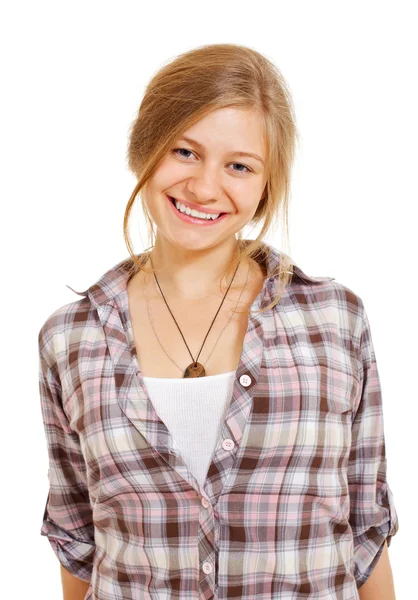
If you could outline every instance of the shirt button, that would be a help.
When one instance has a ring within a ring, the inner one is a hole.
[[[242,386],[247,387],[251,384],[251,377],[248,375],[245,374],[241,376],[239,380]]]
[[[232,439],[225,439],[222,443],[222,448],[225,450],[229,450],[233,449],[234,445],[234,443]]]
[[[212,565],[208,562],[204,562],[202,566],[204,572],[207,574],[211,573],[213,569]]]
[[[203,497],[201,501],[201,503],[204,508],[208,508],[209,507],[209,503],[206,499],[206,498]]]

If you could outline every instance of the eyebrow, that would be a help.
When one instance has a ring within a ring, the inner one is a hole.
[[[248,152],[238,151],[234,151],[230,153],[239,156],[246,156],[251,157],[259,161],[264,165],[264,162],[260,156],[254,153]],[[204,146],[197,141],[193,139],[183,135],[179,140],[179,141],[183,140],[189,143],[194,144],[200,148],[204,148]]]

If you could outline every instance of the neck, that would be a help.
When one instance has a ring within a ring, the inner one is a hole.
[[[156,242],[150,256],[152,265],[155,270],[158,281],[166,294],[172,298],[187,300],[200,300],[219,293],[222,278],[222,290],[226,290],[233,276],[239,257],[238,245],[235,238],[219,245],[201,250],[191,249],[176,246],[157,237]],[[247,275],[248,261],[241,261],[230,289],[242,284],[242,277]],[[157,286],[153,274],[149,275]],[[227,270],[233,262],[233,269]],[[228,276],[224,277],[228,270]]]

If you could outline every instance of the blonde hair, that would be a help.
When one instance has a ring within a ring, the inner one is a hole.
[[[134,203],[140,191],[152,176],[176,139],[195,123],[213,111],[226,107],[255,110],[261,116],[267,147],[266,166],[268,177],[262,198],[250,223],[256,226],[261,224],[260,234],[253,240],[243,239],[241,229],[236,235],[239,258],[233,260],[224,276],[235,270],[238,260],[245,258],[256,260],[262,255],[264,261],[268,247],[262,240],[271,228],[275,227],[280,215],[283,221],[286,245],[289,239],[288,223],[291,171],[294,159],[297,133],[291,96],[284,78],[276,66],[264,56],[249,47],[232,44],[212,44],[198,47],[177,56],[158,71],[147,85],[136,119],[131,123],[127,156],[128,166],[138,180],[126,206],[123,225],[125,242],[133,263],[133,273],[142,270],[148,273],[154,273],[153,267],[145,267],[147,252],[135,256],[128,230],[129,217]],[[277,271],[269,274],[270,278],[277,276],[280,290],[269,305],[256,312],[262,312],[274,306],[279,300],[293,273],[290,259],[287,254],[281,253]],[[155,244],[155,228],[143,198],[141,197],[142,208],[145,216],[150,247]]]

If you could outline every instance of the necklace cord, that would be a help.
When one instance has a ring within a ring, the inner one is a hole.
[[[145,292],[145,285],[143,284],[144,297],[146,301],[148,314],[150,322],[157,340],[161,348],[172,363],[182,372],[184,371],[169,355],[162,344],[156,331],[152,317],[148,299]],[[208,362],[222,334],[228,325],[231,320],[233,315],[233,311],[231,311],[231,315],[219,334],[217,339],[210,352],[206,362]],[[244,290],[248,282],[250,270],[250,266],[247,271],[246,281],[244,285],[241,289],[240,294],[236,303],[235,308],[236,309],[241,299]]]
[[[202,364],[198,363],[198,359],[208,336],[212,328],[218,314],[224,302],[241,263],[241,259],[239,260],[234,272],[233,276],[224,295],[221,303],[213,319],[204,339],[196,359],[193,356],[182,332],[172,312],[164,295],[155,272],[151,257],[149,257],[153,271],[154,277],[160,292],[165,303],[181,335],[193,362],[185,369],[183,377],[200,377],[205,376],[205,369]],[[146,299],[148,312],[154,332],[157,338],[158,339],[151,317],[147,297]],[[247,283],[249,274],[250,266],[249,264],[246,282]],[[243,289],[242,288],[237,304],[238,304],[242,294]],[[228,324],[232,317],[232,313],[227,323]],[[220,334],[215,344],[215,347],[220,337]],[[221,330],[221,334],[226,326]],[[211,355],[214,348],[210,354]]]
[[[234,279],[240,263],[242,261],[239,261],[233,276],[225,294],[212,322],[206,335],[198,355],[196,359],[194,359],[192,354],[189,348],[182,332],[169,306],[161,289],[160,285],[156,276],[155,271],[153,271],[154,277],[160,290],[161,294],[168,309],[173,318],[187,348],[194,364],[196,365],[202,349],[204,344],[218,314],[223,304],[227,294],[231,286]],[[150,257],[151,264],[154,269],[152,262]]]

